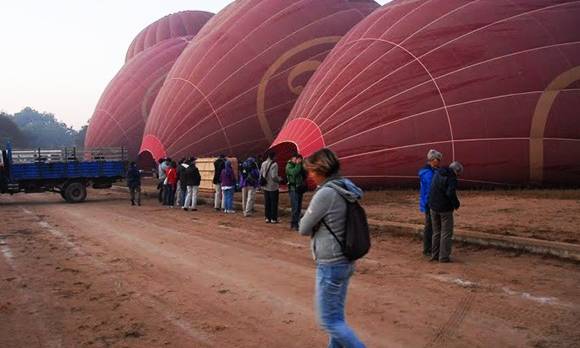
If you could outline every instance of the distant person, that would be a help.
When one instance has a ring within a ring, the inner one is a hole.
[[[431,149],[427,154],[427,164],[419,170],[420,188],[419,209],[425,216],[425,223],[423,237],[423,254],[426,256],[431,256],[432,230],[431,215],[429,205],[429,195],[432,179],[436,170],[438,169],[443,156],[441,152]]]
[[[127,178],[127,185],[129,189],[130,193],[131,205],[134,206],[136,205],[141,206],[141,172],[138,168],[136,162],[131,162],[129,169],[126,176]]]
[[[165,158],[161,158],[160,160],[159,158],[158,173],[158,179],[159,179],[157,188],[158,190],[158,199],[159,203],[163,203],[164,201],[164,193],[163,191],[165,183],[166,176],[166,172],[168,165],[167,161]]]
[[[261,186],[264,193],[265,201],[265,219],[266,223],[278,224],[278,221],[279,182],[280,184],[281,179],[278,174],[278,165],[275,160],[275,152],[270,152],[266,161],[262,163],[260,172],[261,180]]]
[[[431,210],[431,214],[433,230],[432,245],[432,255],[431,260],[444,263],[451,262],[452,240],[454,225],[454,210],[459,209],[460,205],[456,192],[458,177],[463,173],[463,166],[458,162],[452,162],[450,166],[439,169],[435,174],[432,181],[429,196],[429,206]]]
[[[230,214],[235,213],[233,204],[234,194],[236,187],[236,179],[232,165],[232,161],[226,161],[220,177],[221,187],[224,197],[224,212]]]
[[[256,191],[259,186],[260,171],[255,159],[253,157],[249,157],[246,161],[243,162],[240,174],[240,185],[242,193],[242,210],[245,217],[249,217],[253,214],[256,194]]]
[[[299,153],[294,153],[288,162],[285,169],[287,178],[288,189],[291,205],[291,211],[292,209],[290,228],[298,231],[302,208],[303,194],[307,191],[306,178],[306,173],[303,167],[303,158]]]
[[[175,203],[175,193],[177,182],[177,165],[174,161],[169,166],[166,171],[166,176],[164,188],[164,205],[169,206],[167,207],[173,208]]]
[[[199,187],[201,182],[201,176],[199,170],[196,166],[196,158],[194,157],[187,162],[188,166],[184,173],[184,180],[186,185],[186,189],[187,193],[184,201],[183,208],[186,212],[190,209],[197,212],[197,196],[199,191]]]
[[[345,242],[345,229],[347,213],[347,201],[356,202],[362,198],[363,192],[349,180],[339,175],[340,164],[336,155],[330,149],[321,149],[306,159],[305,164],[309,176],[318,186],[306,212],[299,225],[299,234],[311,237],[311,247],[317,265],[316,282],[316,305],[320,324],[330,337],[328,347],[365,347],[351,328],[347,324],[345,318],[345,303],[350,278],[354,271],[354,262],[350,262],[343,253],[341,243]]]
[[[224,209],[224,203],[222,199],[223,198],[221,180],[221,174],[225,166],[226,156],[222,154],[214,163],[214,174],[213,183],[215,188],[214,203],[214,207],[216,211],[220,211],[220,210]]]
[[[177,187],[175,195],[176,199],[175,206],[179,207],[183,206],[185,199],[186,194],[187,186],[182,178],[186,169],[188,165],[185,158],[182,158],[179,162],[177,168]]]

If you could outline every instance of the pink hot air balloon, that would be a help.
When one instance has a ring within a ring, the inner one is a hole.
[[[379,6],[373,1],[321,0],[301,0],[297,1],[277,0],[239,0],[234,2],[212,19],[186,49],[173,68],[155,103],[147,124],[141,151],[151,153],[155,159],[164,156],[209,155],[223,153],[240,156],[266,151],[288,115],[297,97],[313,72],[343,35],[358,22]]]
[[[126,147],[130,158],[136,158],[142,138],[144,127],[154,101],[165,80],[166,76],[177,59],[191,40],[193,36],[185,36],[166,39],[142,51],[127,62],[109,84],[100,99],[90,122],[85,142],[85,147]],[[186,12],[200,17],[187,17],[196,25],[208,19],[207,12]],[[153,28],[164,27],[156,23],[172,22],[172,16],[168,16],[149,27]],[[175,15],[182,19],[184,12]]]
[[[580,2],[568,0],[523,0],[501,1],[432,0],[428,1],[396,1],[374,12],[343,38],[309,82],[272,147],[281,152],[296,150],[308,155],[325,145],[337,152],[342,160],[344,173],[362,185],[370,187],[416,183],[417,169],[425,163],[427,150],[434,148],[443,152],[445,161],[460,160],[465,166],[464,180],[475,185],[519,185],[533,183],[560,185],[579,184],[580,177],[580,123],[577,118],[580,107]]]
[[[212,13],[200,11],[182,11],[164,17],[151,24],[144,29],[135,37],[128,50],[126,56],[126,61],[128,61],[141,52],[167,39],[190,36],[196,35],[200,30],[213,15]]]

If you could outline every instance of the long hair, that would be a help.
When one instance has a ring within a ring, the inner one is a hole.
[[[314,153],[305,160],[305,168],[309,171],[314,172],[324,177],[328,178],[339,174],[340,168],[340,162],[336,154],[331,150],[327,148],[324,148]]]

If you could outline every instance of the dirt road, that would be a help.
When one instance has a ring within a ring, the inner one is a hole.
[[[313,309],[314,267],[308,246],[309,241],[288,230],[285,224],[274,226],[265,224],[260,216],[251,218],[219,214],[205,205],[197,212],[187,212],[159,207],[153,200],[145,201],[143,207],[131,207],[120,193],[90,191],[88,203],[74,205],[64,204],[57,195],[46,194],[0,197],[0,318],[0,347],[325,347],[326,337],[317,326]],[[449,264],[428,263],[420,254],[420,242],[404,237],[376,235],[371,254],[357,265],[358,271],[352,281],[347,308],[349,321],[369,347],[523,347],[580,347],[580,267],[573,263],[488,249],[459,246],[454,252],[456,262]]]

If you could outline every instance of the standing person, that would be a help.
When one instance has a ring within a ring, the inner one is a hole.
[[[291,229],[298,230],[302,206],[303,195],[306,191],[306,180],[305,171],[303,167],[303,158],[299,153],[294,153],[286,166],[286,173],[292,212],[290,227]]]
[[[429,203],[429,195],[432,179],[436,170],[438,169],[443,156],[441,152],[431,149],[427,155],[427,164],[419,170],[420,188],[419,208],[421,213],[424,213],[425,217],[425,223],[423,237],[423,254],[426,256],[431,256],[432,230],[431,216],[428,201]]]
[[[251,216],[254,210],[254,205],[255,201],[256,191],[259,186],[260,171],[255,159],[253,157],[249,157],[242,165],[241,173],[240,178],[240,185],[242,192],[242,210],[245,217]]]
[[[350,278],[354,272],[354,262],[350,262],[344,255],[339,240],[344,244],[347,212],[347,201],[353,203],[361,199],[363,194],[362,190],[349,180],[340,176],[340,164],[336,155],[330,149],[321,149],[306,159],[305,164],[309,176],[318,186],[306,212],[299,225],[299,234],[311,237],[311,247],[317,265],[316,280],[316,306],[321,327],[329,334],[329,347],[364,347],[363,343],[357,337],[355,333],[347,324],[345,318],[345,305],[348,287]],[[329,228],[334,232],[335,236],[330,232]]]
[[[266,223],[271,223],[278,224],[278,211],[279,189],[279,184],[281,179],[278,175],[278,165],[275,160],[275,152],[270,152],[266,161],[262,163],[260,173],[262,190],[264,191],[265,203],[265,219]]]
[[[164,200],[164,205],[169,206],[167,207],[173,208],[175,203],[175,193],[177,182],[177,164],[172,161],[166,172],[166,177],[164,191],[165,189]]]
[[[183,206],[185,200],[186,192],[187,187],[182,177],[183,177],[185,171],[188,166],[184,157],[179,162],[177,168],[177,180],[176,191],[175,195],[176,199],[175,205],[178,207]]]
[[[431,214],[433,230],[432,243],[432,254],[431,261],[450,262],[450,257],[452,249],[452,240],[454,225],[454,210],[459,209],[460,205],[456,192],[458,177],[463,171],[463,166],[458,162],[452,162],[450,166],[439,169],[435,174],[432,180],[429,196],[429,206],[431,210]]]
[[[138,206],[141,206],[141,173],[137,166],[136,162],[131,162],[130,167],[127,173],[127,185],[129,189],[130,193],[131,204],[133,207],[137,203]]]
[[[162,159],[159,159],[158,172],[158,179],[159,179],[157,188],[158,190],[158,199],[159,203],[164,203],[164,193],[163,191],[165,183],[167,166],[168,166],[167,161],[168,160],[164,158],[160,158]]]
[[[224,212],[231,214],[235,213],[233,206],[233,199],[235,190],[236,180],[234,172],[231,161],[225,161],[225,167],[222,171],[220,178],[221,186],[224,196]]]
[[[213,183],[215,188],[214,203],[214,207],[216,211],[220,211],[220,209],[224,209],[224,203],[222,199],[223,198],[221,180],[221,174],[225,166],[225,155],[222,154],[214,163],[214,174]]]
[[[192,157],[188,162],[188,167],[184,173],[184,179],[186,184],[186,188],[187,194],[184,203],[183,208],[186,212],[190,209],[197,212],[197,196],[199,188],[201,181],[201,176],[199,170],[196,166],[196,158]]]

